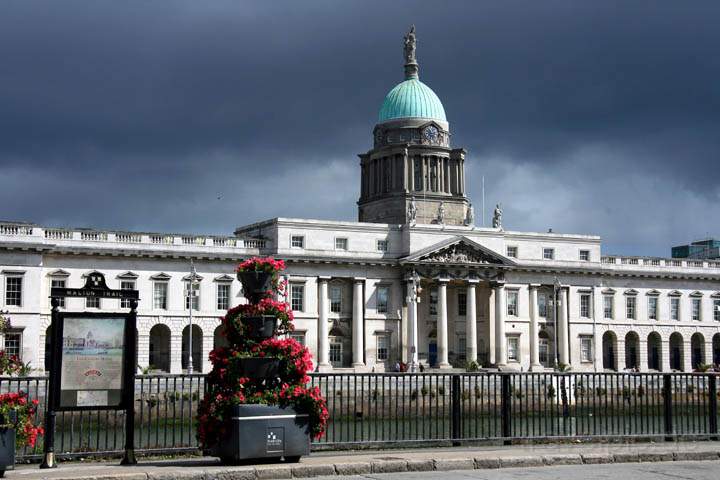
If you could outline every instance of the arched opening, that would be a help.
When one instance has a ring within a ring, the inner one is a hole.
[[[625,358],[626,368],[635,370],[639,368],[639,338],[636,332],[628,332],[625,338]]]
[[[151,370],[159,370],[165,372],[170,372],[170,337],[171,335],[169,327],[163,324],[156,324],[151,329],[149,333],[149,365]]]
[[[702,364],[704,364],[705,352],[705,341],[704,337],[701,333],[697,332],[691,336],[691,366],[694,371]]]
[[[545,331],[540,331],[538,335],[538,351],[539,361],[542,366],[548,368],[552,366],[553,360],[551,345],[551,340],[549,334]]]
[[[670,368],[673,370],[683,371],[683,339],[681,334],[675,331],[670,337],[670,346],[669,344],[670,352]]]
[[[202,364],[201,360],[202,354],[202,349],[203,333],[201,329],[197,324],[192,324],[192,354],[193,372],[196,373],[202,372]],[[190,336],[190,328],[188,324],[183,330],[182,335],[182,348],[181,367],[184,371],[188,368],[188,364],[189,354],[188,355]]]
[[[338,368],[347,368],[351,366],[353,353],[352,350],[351,339],[341,327],[335,325],[329,332],[329,358],[331,366]]]
[[[720,365],[720,333],[718,333],[713,336],[713,363],[716,365]]]
[[[661,371],[662,367],[661,366],[661,339],[660,335],[656,332],[652,332],[648,335],[647,346],[648,364],[648,368],[651,370]]]
[[[602,339],[603,357],[603,369],[616,371],[617,369],[616,359],[617,341],[615,334],[610,331],[606,331],[603,335]]]
[[[229,345],[228,341],[223,332],[223,325],[221,324],[215,328],[213,335],[213,348],[215,349],[219,347],[228,347]]]

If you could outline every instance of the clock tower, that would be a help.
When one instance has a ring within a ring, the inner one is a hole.
[[[405,80],[396,86],[387,94],[380,111],[379,120],[373,131],[374,145],[370,151],[359,155],[361,167],[361,193],[359,201],[359,221],[376,223],[468,225],[473,223],[473,212],[465,193],[464,161],[466,153],[464,149],[451,148],[449,127],[443,106],[436,94],[426,85],[419,80],[419,67],[415,54],[416,40],[414,25],[404,38]]]

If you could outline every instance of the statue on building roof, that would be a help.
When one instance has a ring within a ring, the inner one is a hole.
[[[416,63],[416,44],[415,27],[416,26],[412,25],[410,30],[404,37],[404,50],[405,62],[408,64],[412,63]]]
[[[441,201],[438,208],[438,215],[437,220],[439,224],[444,224],[445,218],[445,208],[444,203],[445,202]]]
[[[469,203],[467,208],[465,221],[465,225],[468,226],[474,225],[474,208],[472,204],[473,203]]]
[[[410,204],[407,211],[407,221],[410,226],[415,226],[416,222],[417,212],[417,207],[415,199],[414,195],[413,197],[412,195]]]
[[[497,228],[502,230],[502,217],[503,213],[500,202],[499,204],[498,202],[494,211],[492,224],[493,228]]]

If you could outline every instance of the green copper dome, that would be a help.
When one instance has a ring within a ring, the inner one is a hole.
[[[387,95],[380,110],[379,117],[379,123],[394,119],[407,118],[422,118],[438,120],[446,122],[445,112],[442,104],[440,100],[433,90],[416,78],[409,78],[393,88]]]

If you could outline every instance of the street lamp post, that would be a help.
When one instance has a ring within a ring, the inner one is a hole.
[[[553,299],[554,315],[554,342],[555,346],[554,351],[554,356],[555,368],[557,368],[559,363],[558,354],[559,350],[558,339],[558,327],[559,305],[559,300],[558,296],[561,286],[561,285],[557,277],[555,277],[553,287],[554,301]]]
[[[192,260],[191,258],[190,267],[189,285],[187,293],[189,313],[188,357],[187,371],[188,375],[193,373],[193,347],[192,335],[193,327],[193,316],[194,300],[197,295],[196,288],[198,276]]]

